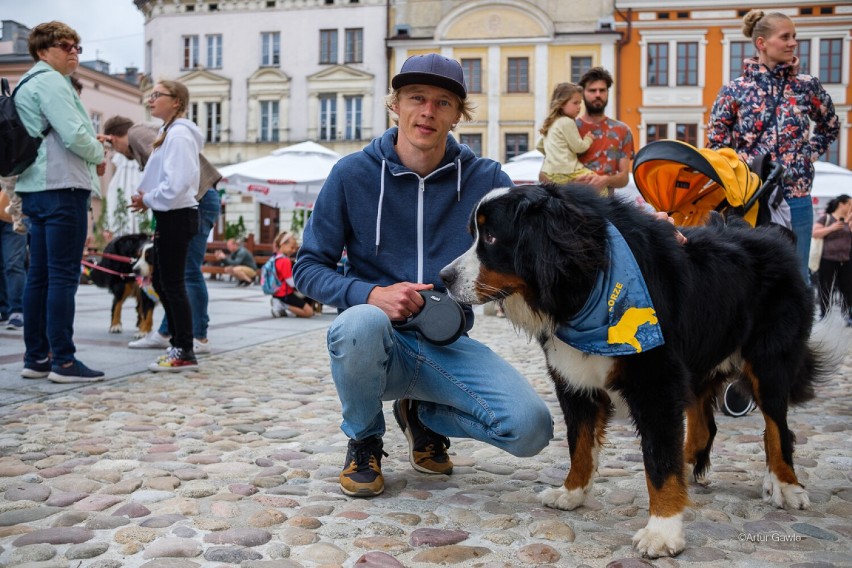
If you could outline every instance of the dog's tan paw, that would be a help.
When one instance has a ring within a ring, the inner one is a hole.
[[[140,339],[146,336],[147,335],[145,332],[137,330],[134,334],[133,337],[133,339]]]
[[[633,538],[633,543],[638,552],[647,557],[654,558],[665,556],[675,556],[685,549],[685,540],[682,523],[681,513],[670,517],[661,517],[651,516],[645,528],[638,531]]]
[[[809,496],[805,488],[800,485],[781,482],[773,472],[767,470],[763,483],[763,500],[770,503],[778,508],[805,509],[810,506]]]
[[[122,333],[123,329],[121,324],[116,324],[109,327],[109,333]]]
[[[541,502],[548,507],[564,510],[572,510],[582,505],[586,497],[586,492],[581,489],[568,490],[563,487],[557,488],[549,488],[543,491],[540,495]]]

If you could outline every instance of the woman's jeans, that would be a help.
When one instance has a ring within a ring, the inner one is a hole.
[[[192,313],[186,290],[185,273],[189,243],[198,232],[198,211],[195,207],[167,211],[154,211],[156,226],[153,245],[155,258],[155,265],[152,278],[155,290],[159,296],[167,317],[171,345],[187,352],[193,352]]]
[[[30,218],[30,264],[23,300],[25,354],[25,364],[43,360],[52,353],[54,366],[73,362],[76,350],[73,340],[73,328],[75,313],[75,297],[81,274],[81,260],[87,232],[87,215],[90,190],[71,188],[21,193],[23,213]]]
[[[206,193],[199,202],[198,211],[199,221],[197,233],[191,239],[188,250],[185,271],[186,292],[191,306],[193,336],[197,339],[206,339],[209,321],[208,310],[208,291],[201,268],[206,251],[208,237],[220,214],[220,194],[212,187]],[[159,333],[164,336],[169,335],[168,318],[165,314],[159,328]]]
[[[791,216],[792,230],[796,236],[796,249],[800,264],[800,269],[806,283],[810,284],[811,281],[808,266],[808,262],[813,225],[814,221],[813,216],[813,205],[811,197],[790,198],[786,199],[791,209]]]
[[[553,422],[548,408],[525,378],[508,363],[484,345],[464,335],[448,346],[437,346],[427,342],[414,332],[396,332],[385,313],[375,306],[359,305],[346,310],[332,323],[327,336],[332,375],[342,404],[343,417],[342,430],[350,439],[361,440],[371,436],[382,436],[386,428],[381,402],[405,398],[421,401],[418,407],[419,419],[431,430],[449,437],[472,438],[495,446],[517,456],[533,456],[546,447],[553,435]]]
[[[26,275],[27,235],[14,232],[12,223],[0,221],[0,286],[0,317],[7,317],[14,313],[23,314],[23,298]]]

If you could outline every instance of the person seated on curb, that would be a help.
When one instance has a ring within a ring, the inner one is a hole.
[[[296,290],[292,275],[292,269],[293,265],[291,259],[298,250],[299,246],[295,235],[288,231],[282,231],[274,240],[274,248],[276,252],[275,266],[278,279],[282,284],[271,298],[271,310],[273,318],[284,317],[293,317],[310,318],[315,314],[310,301]]]
[[[425,301],[419,292],[444,287],[438,272],[472,245],[473,237],[466,229],[473,206],[492,189],[513,185],[497,161],[479,157],[449,134],[460,120],[472,118],[462,67],[457,61],[432,53],[408,58],[395,78],[385,104],[396,124],[361,151],[345,156],[334,166],[315,203],[294,268],[295,286],[308,297],[343,310],[328,330],[327,345],[331,358],[331,372],[342,406],[342,427],[350,441],[338,484],[345,495],[370,498],[385,491],[381,464],[386,426],[381,402],[393,400],[393,413],[408,442],[409,462],[420,473],[444,475],[453,472],[449,437],[473,438],[518,456],[534,456],[547,446],[554,432],[550,411],[524,376],[485,345],[465,334],[448,346],[428,343],[416,331],[399,331],[391,322],[402,322],[422,309]],[[345,249],[349,260],[344,275],[336,268]],[[473,310],[465,305],[466,331],[473,326]]]
[[[225,267],[225,272],[230,275],[234,276],[238,281],[237,286],[249,286],[253,283],[254,279],[257,274],[257,265],[252,254],[239,242],[234,238],[226,240],[226,246],[230,254],[226,255],[224,251],[216,251],[216,257]]]

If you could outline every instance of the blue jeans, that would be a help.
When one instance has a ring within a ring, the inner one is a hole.
[[[73,340],[73,328],[75,313],[75,297],[80,278],[80,264],[87,232],[87,215],[90,189],[58,189],[21,194],[23,213],[30,218],[30,265],[23,297],[25,364],[42,360],[52,353],[54,366],[73,362],[76,350]]]
[[[529,383],[518,371],[483,344],[466,336],[447,346],[437,346],[422,340],[415,332],[397,332],[389,319],[379,308],[369,305],[358,305],[346,310],[332,323],[327,336],[332,375],[342,404],[343,420],[341,428],[349,438],[360,440],[370,436],[382,436],[386,429],[381,402],[405,398],[421,401],[418,407],[419,418],[431,430],[449,437],[472,438],[495,446],[517,456],[533,456],[546,447],[553,435],[553,422],[548,408]]]
[[[11,313],[23,313],[23,296],[26,279],[26,255],[27,235],[16,233],[11,223],[0,221],[0,282],[0,316],[8,317]]]
[[[208,237],[220,214],[220,194],[212,187],[202,198],[198,206],[199,228],[197,233],[190,242],[186,262],[185,275],[186,289],[192,312],[192,325],[194,338],[203,340],[207,338],[207,333],[209,321],[208,310],[208,293],[206,283],[201,269],[206,251]],[[169,335],[168,326],[168,318],[165,314],[159,328],[159,333],[164,336]]]
[[[796,237],[796,249],[803,277],[807,283],[811,282],[808,266],[808,260],[814,220],[813,217],[813,205],[811,197],[787,198],[786,200],[791,210],[791,217],[792,229]]]

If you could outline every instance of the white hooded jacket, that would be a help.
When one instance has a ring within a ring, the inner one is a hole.
[[[198,189],[200,171],[199,156],[204,144],[203,136],[196,124],[186,119],[181,118],[174,121],[169,128],[163,144],[152,152],[144,170],[143,176],[138,189],[143,195],[143,201],[147,207],[155,211],[166,211],[194,207],[198,205],[195,196]]]

